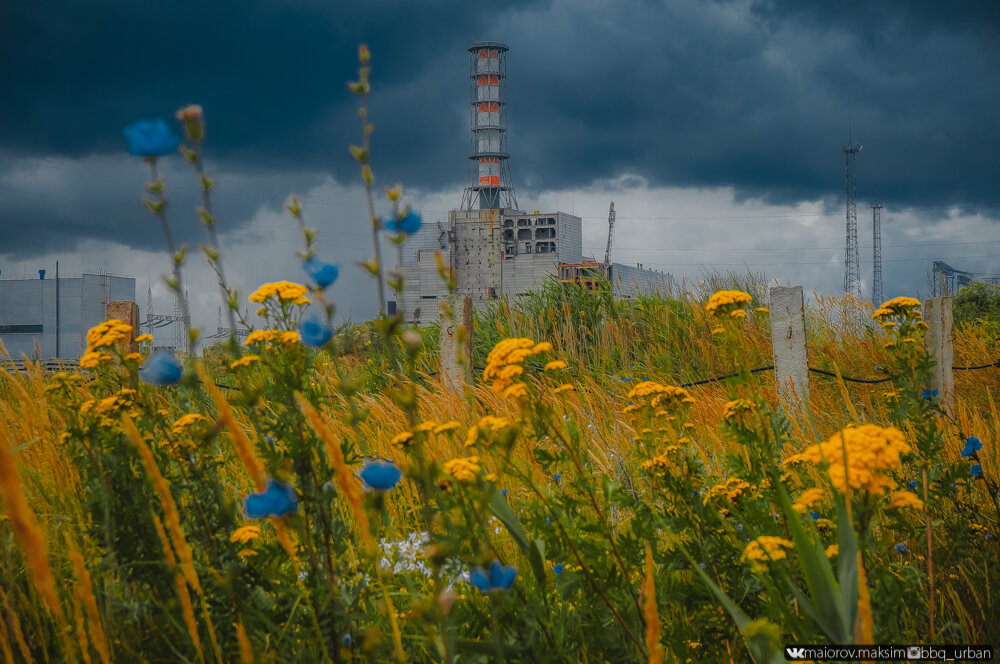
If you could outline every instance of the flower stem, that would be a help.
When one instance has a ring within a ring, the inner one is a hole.
[[[159,203],[164,203],[156,214],[160,222],[167,250],[171,261],[176,288],[175,294],[183,319],[185,348],[188,355],[192,354],[191,322],[186,294],[184,288],[180,263],[177,259],[175,247],[165,211],[165,201],[162,192],[152,192]],[[157,182],[159,178],[155,157],[147,160],[150,168],[151,178],[153,183]]]

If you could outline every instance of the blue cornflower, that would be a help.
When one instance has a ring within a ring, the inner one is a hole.
[[[275,444],[275,440],[273,436],[274,435],[268,434],[265,437],[265,442],[269,445],[273,445]]]
[[[698,497],[699,495],[699,491],[697,490],[693,490],[693,495],[694,497]]]
[[[350,634],[344,634],[341,638],[342,641],[344,645],[350,645],[352,642],[352,638]]]
[[[325,263],[319,261],[314,257],[303,263],[303,269],[318,286],[325,289],[336,281],[339,275],[339,267],[333,264]]]
[[[392,232],[411,235],[419,231],[422,225],[422,220],[420,215],[412,211],[408,211],[402,220],[390,220],[385,223],[385,227]]]
[[[168,155],[176,152],[179,144],[179,137],[172,133],[167,124],[159,119],[154,120],[141,120],[127,126],[123,131],[126,142],[126,148],[129,153],[135,156],[146,157],[158,157]]]
[[[621,381],[624,382],[631,382],[631,378],[627,377],[621,377]]]
[[[470,583],[480,590],[484,594],[501,590],[505,591],[511,587],[517,575],[517,569],[513,566],[503,566],[497,559],[492,562],[488,573],[483,567],[477,567],[471,570],[469,576]]]
[[[820,517],[821,519],[821,515],[813,511],[809,511],[809,515],[814,521],[819,519]]]
[[[905,543],[897,543],[894,548],[897,552],[902,554],[907,552],[907,547]]]
[[[965,445],[961,454],[964,457],[971,457],[982,448],[982,442],[976,437],[968,437],[966,440]]]
[[[918,486],[918,482],[914,480],[914,481],[909,482],[908,485],[911,490],[915,490]]]
[[[367,487],[379,491],[386,491],[395,487],[399,482],[402,476],[402,471],[391,461],[375,460],[366,462],[360,473],[361,478]]]
[[[922,391],[922,398],[926,400],[930,400],[938,395],[938,390],[930,390],[926,389]]]
[[[969,474],[975,477],[982,475],[982,469],[981,464],[973,464],[969,470]]]
[[[324,491],[331,492],[335,491],[335,486],[332,481],[328,481],[322,485],[324,486],[322,487]]]
[[[144,382],[156,386],[172,385],[180,382],[182,371],[181,364],[175,355],[169,350],[161,349],[151,354],[139,372]]]
[[[312,347],[323,347],[332,337],[334,332],[322,323],[316,320],[309,319],[302,322],[299,329],[299,333],[303,344]]]
[[[501,494],[505,496],[506,496],[509,490],[510,489],[505,488],[501,490]]]
[[[243,501],[244,513],[247,518],[280,517],[297,511],[298,498],[292,485],[284,483],[272,479],[267,482],[265,490],[259,493],[252,493],[246,496]]]
[[[554,565],[553,569],[554,573],[559,574],[560,574],[564,571],[565,567],[565,565],[561,563]]]
[[[560,473],[558,474],[554,474],[553,473],[552,478],[557,481],[561,479],[562,474]]]

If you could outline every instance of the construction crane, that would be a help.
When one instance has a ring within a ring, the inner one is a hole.
[[[610,204],[608,223],[608,236],[605,256],[604,259],[605,268],[610,265],[610,254],[612,246],[614,233],[615,213],[614,204],[613,200]]]

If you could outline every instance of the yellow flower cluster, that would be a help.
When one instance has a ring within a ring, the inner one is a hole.
[[[478,456],[455,458],[445,462],[442,467],[443,472],[459,482],[473,482],[481,469]]]
[[[107,353],[99,351],[86,351],[81,357],[79,361],[80,368],[90,369],[94,368],[103,362],[112,360],[112,356]]]
[[[299,342],[300,338],[298,331],[283,331],[273,329],[269,330],[257,330],[249,334],[244,342],[244,345],[250,345],[256,343],[271,343],[275,341],[280,342],[282,346],[289,346]]]
[[[908,491],[897,491],[891,495],[890,502],[893,507],[898,509],[912,507],[919,510],[923,509],[924,503],[915,493]]]
[[[846,493],[849,487],[853,489],[863,489],[874,495],[882,495],[885,489],[895,489],[896,483],[881,471],[897,468],[903,455],[911,450],[902,432],[893,427],[885,428],[870,424],[858,427],[849,427],[836,434],[827,442],[811,446],[801,453],[787,458],[784,463],[809,462],[815,465],[830,464],[828,472],[835,487],[840,491]]]
[[[550,342],[536,343],[532,340],[527,338],[510,338],[499,341],[487,357],[486,364],[483,374],[483,381],[493,381],[491,388],[495,393],[502,393],[506,396],[524,396],[526,392],[526,387],[510,389],[514,384],[514,380],[524,372],[523,363],[528,357],[553,350]]]
[[[793,543],[783,538],[771,536],[761,536],[749,543],[743,552],[742,560],[749,562],[755,572],[762,573],[767,572],[766,562],[779,560],[787,557],[785,549],[793,549]]]
[[[892,316],[904,318],[920,318],[920,312],[916,310],[922,305],[918,299],[910,297],[897,297],[882,304],[880,308],[876,310],[873,316],[876,319]]]
[[[231,536],[229,541],[233,543],[239,542],[244,544],[258,538],[260,534],[260,527],[255,525],[248,525],[237,529]]]
[[[730,504],[743,494],[745,490],[750,489],[751,485],[747,482],[739,478],[730,478],[725,484],[715,485],[708,490],[703,500],[704,505],[710,503],[715,497],[725,495]]]
[[[670,446],[665,452],[641,464],[642,469],[653,475],[662,476],[675,472],[675,467],[669,453],[679,450],[678,446]]]
[[[688,391],[683,388],[671,385],[664,385],[651,381],[643,381],[638,384],[628,393],[627,397],[641,403],[634,404],[625,408],[626,413],[632,412],[646,406],[654,409],[662,406],[665,408],[694,403],[693,399]]]
[[[404,431],[395,436],[391,441],[392,444],[402,447],[408,447],[414,441],[414,434],[410,431]]]
[[[175,435],[182,435],[187,432],[188,427],[200,422],[206,422],[210,421],[204,416],[196,413],[188,413],[177,419],[172,426],[172,433]]]
[[[87,345],[85,353],[81,356],[79,363],[82,368],[91,369],[97,367],[100,363],[112,360],[112,355],[101,350],[111,347],[120,342],[127,342],[132,334],[133,327],[117,319],[111,319],[90,329],[86,335]]]
[[[304,296],[308,291],[307,287],[302,285],[286,281],[270,283],[264,284],[249,296],[249,301],[257,303],[263,303],[273,297],[277,297],[283,303],[289,303],[297,305],[302,305],[309,304],[309,300]]]
[[[249,354],[230,363],[229,367],[232,371],[239,367],[248,367],[252,363],[260,360],[260,356]]]
[[[803,515],[815,504],[822,501],[825,496],[824,490],[820,488],[811,488],[804,491],[797,501],[793,505],[793,509],[798,513]]]
[[[506,418],[490,415],[486,415],[480,419],[478,423],[468,429],[467,435],[465,443],[465,447],[470,447],[478,443],[483,444],[489,444],[488,436],[499,433],[509,428],[513,423]]]
[[[119,342],[127,341],[131,334],[133,327],[117,319],[111,319],[90,329],[87,334],[87,350],[89,351],[112,346]]]
[[[723,290],[717,292],[711,296],[705,307],[706,312],[710,314],[715,314],[717,313],[726,314],[751,302],[752,298],[749,294],[741,291],[733,290]]]
[[[723,417],[727,422],[734,423],[743,423],[744,414],[745,415],[755,412],[758,407],[756,403],[747,399],[739,398],[735,400],[727,402],[724,407]]]

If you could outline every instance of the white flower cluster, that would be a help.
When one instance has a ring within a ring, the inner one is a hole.
[[[404,540],[394,541],[380,540],[383,556],[379,561],[382,569],[397,574],[416,571],[429,578],[433,577],[433,572],[425,557],[426,551],[430,544],[430,538],[426,531],[412,533]],[[442,570],[445,578],[449,581],[449,588],[457,581],[468,581],[468,573],[457,560],[448,559],[445,563]]]

